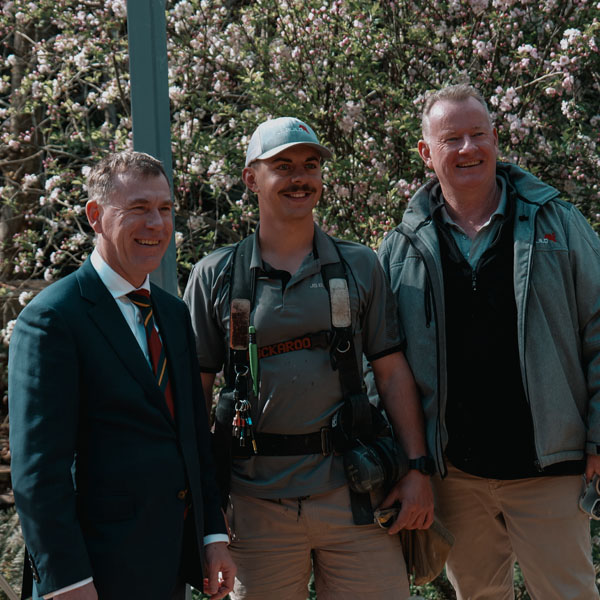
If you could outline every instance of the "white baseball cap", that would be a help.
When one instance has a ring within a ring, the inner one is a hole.
[[[254,132],[250,140],[246,155],[246,166],[256,160],[266,159],[276,155],[290,147],[301,144],[312,146],[318,150],[322,158],[327,159],[332,157],[332,153],[326,148],[320,144],[312,128],[302,121],[293,117],[281,117],[261,123]]]

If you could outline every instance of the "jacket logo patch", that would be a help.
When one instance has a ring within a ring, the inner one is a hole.
[[[541,237],[536,240],[536,244],[547,244],[550,242],[557,243],[556,234],[555,232],[551,232],[545,234]]]

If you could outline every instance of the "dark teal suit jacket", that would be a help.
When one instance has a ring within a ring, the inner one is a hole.
[[[166,600],[175,584],[182,563],[189,583],[202,588],[201,553],[203,535],[225,532],[214,476],[206,414],[189,315],[184,302],[152,285],[155,316],[166,349],[176,414],[173,421],[150,367],[118,307],[88,260],[78,271],[42,291],[21,313],[13,331],[9,351],[9,411],[13,488],[26,544],[32,560],[36,591],[40,596],[93,576],[101,600],[114,600],[138,598]],[[191,496],[193,509],[184,523],[184,509]],[[189,543],[182,560],[184,529]]]

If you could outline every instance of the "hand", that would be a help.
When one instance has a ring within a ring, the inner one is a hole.
[[[600,456],[588,454],[587,456],[586,467],[585,472],[586,482],[589,483],[595,474],[600,475]]]
[[[230,555],[225,542],[215,542],[209,544],[205,547],[207,576],[204,581],[204,593],[208,595],[213,600],[218,600],[225,597],[233,588],[234,580],[237,568]]]
[[[98,600],[98,595],[95,587],[92,581],[82,586],[66,592],[53,596],[53,600]]]
[[[381,508],[386,508],[398,501],[401,505],[400,513],[388,531],[391,536],[403,529],[428,529],[433,521],[434,512],[433,493],[429,476],[423,474],[416,470],[410,470],[392,489],[381,504]]]

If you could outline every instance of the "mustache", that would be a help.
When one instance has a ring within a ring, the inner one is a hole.
[[[282,193],[292,193],[303,192],[312,193],[316,191],[316,189],[311,186],[307,185],[309,184],[305,184],[303,185],[294,185],[290,186],[282,191]]]

